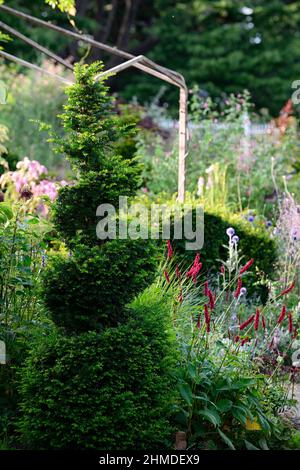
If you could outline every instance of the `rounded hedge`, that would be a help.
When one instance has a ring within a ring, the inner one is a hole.
[[[263,228],[255,228],[248,222],[235,215],[231,216],[223,216],[209,212],[204,212],[204,244],[200,251],[202,256],[201,259],[204,269],[215,270],[220,268],[220,260],[225,260],[227,256],[228,237],[225,230],[231,226],[239,237],[239,247],[241,254],[247,259],[254,258],[256,267],[265,274],[272,275],[277,257],[275,240],[271,239],[269,233]],[[174,239],[174,223],[171,228],[171,238],[178,254],[182,256],[186,264],[191,264],[195,256],[195,252],[191,250],[187,251],[185,245],[187,239],[177,240]],[[195,231],[196,225],[196,210],[193,210],[193,228]]]
[[[55,341],[46,338],[40,347],[32,350],[20,375],[20,389],[21,417],[18,424],[24,446],[31,449],[104,449],[115,450],[134,449],[138,450],[159,449],[169,447],[173,438],[169,420],[175,391],[175,387],[169,371],[174,367],[174,350],[173,341],[169,334],[171,309],[168,300],[163,298],[159,292],[150,289],[134,301],[128,322],[115,328],[107,328],[100,333],[91,332],[69,337],[59,335]]]

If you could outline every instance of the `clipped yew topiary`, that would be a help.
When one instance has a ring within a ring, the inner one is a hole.
[[[33,349],[20,376],[21,417],[19,423],[23,445],[30,448],[56,448],[141,449],[163,447],[166,440],[172,438],[168,420],[168,407],[172,401],[173,390],[168,373],[172,363],[173,347],[168,332],[171,306],[154,289],[141,293],[151,281],[155,270],[155,248],[149,240],[98,240],[96,236],[96,209],[102,202],[117,205],[119,196],[132,196],[140,184],[140,166],[134,157],[128,155],[128,145],[124,157],[122,153],[122,144],[133,131],[132,126],[120,124],[118,116],[113,112],[113,103],[102,81],[95,83],[94,77],[102,68],[100,63],[89,66],[75,66],[76,83],[68,89],[68,100],[62,120],[67,135],[63,140],[52,138],[67,156],[77,177],[75,184],[60,190],[54,209],[54,226],[67,246],[66,254],[58,253],[51,257],[45,270],[43,297],[53,320],[59,328],[56,340],[45,338],[43,343]]]
[[[147,286],[155,269],[155,247],[149,240],[111,240],[99,241],[96,234],[97,219],[96,210],[100,204],[112,204],[117,210],[120,196],[133,196],[141,183],[141,166],[134,156],[129,156],[125,145],[125,156],[122,155],[122,143],[136,131],[131,123],[124,124],[114,110],[114,103],[107,93],[107,88],[102,81],[95,83],[94,77],[102,68],[98,62],[89,67],[83,66],[75,68],[76,83],[67,90],[68,102],[61,117],[65,131],[64,139],[53,137],[59,151],[65,153],[77,177],[74,185],[62,187],[54,206],[54,224],[58,233],[70,250],[70,257],[57,255],[50,258],[45,274],[44,291],[45,302],[55,323],[71,332],[79,332],[116,325],[120,322],[125,314],[124,307],[136,294]]]

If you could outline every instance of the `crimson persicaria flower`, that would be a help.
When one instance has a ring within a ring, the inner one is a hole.
[[[248,326],[254,321],[255,315],[253,315],[249,317],[246,321],[241,324],[240,325],[240,330],[242,330],[246,328]]]
[[[183,301],[183,293],[181,288],[180,291],[178,298],[178,300],[181,304]]]
[[[256,309],[255,317],[254,322],[254,330],[257,331],[259,326],[260,313],[259,309]]]
[[[289,333],[291,333],[293,332],[293,318],[291,313],[289,311],[288,315],[288,319],[289,327],[288,325]]]
[[[164,273],[165,278],[168,284],[169,282],[170,284],[170,280],[168,272],[165,270]]]
[[[208,309],[208,307],[205,303],[204,308],[204,314],[206,326],[206,330],[208,334],[210,331],[210,317]]]
[[[208,285],[208,281],[205,281],[204,286],[204,295],[207,296],[208,296],[209,289]]]
[[[173,250],[170,240],[168,240],[167,243],[167,247],[168,251],[167,256],[169,259],[173,257]]]
[[[215,299],[214,295],[210,289],[209,288],[208,293],[209,301],[211,310],[213,310],[215,306]]]
[[[293,281],[291,285],[280,293],[279,296],[283,296],[287,294],[293,290],[295,286],[295,281]]]
[[[266,325],[264,316],[262,314],[262,325],[263,329],[266,329]]]
[[[175,272],[176,270],[176,275],[178,279],[181,279],[181,275],[178,264],[176,266]]]
[[[242,285],[242,279],[239,277],[238,279],[236,291],[235,290],[234,297],[237,299],[239,296],[241,291]]]
[[[198,253],[195,258],[192,266],[188,272],[186,274],[187,277],[191,277],[193,280],[194,284],[196,284],[197,278],[197,276],[202,267],[202,263],[200,263],[200,254]]]
[[[242,338],[241,345],[241,346],[245,346],[243,345],[250,340],[250,339],[251,338],[247,337],[243,339]]]
[[[277,323],[280,324],[282,323],[285,317],[286,313],[286,306],[284,305],[283,304],[281,312],[278,319]]]
[[[240,274],[242,274],[246,272],[251,266],[254,262],[254,260],[252,257],[240,270]]]
[[[198,315],[197,322],[197,328],[200,329],[201,325],[201,319],[200,315]]]

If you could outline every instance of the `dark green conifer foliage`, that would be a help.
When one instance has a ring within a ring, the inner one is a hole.
[[[89,67],[77,66],[75,70],[76,82],[68,91],[69,100],[62,118],[68,137],[58,143],[69,159],[78,176],[74,186],[61,189],[55,209],[55,225],[71,251],[71,256],[55,255],[49,263],[44,275],[44,298],[54,321],[59,327],[56,334],[42,339],[32,349],[20,374],[20,418],[17,423],[23,447],[43,449],[149,449],[166,447],[166,440],[172,439],[172,430],[169,419],[175,388],[169,372],[174,365],[173,343],[170,332],[171,316],[170,296],[153,286],[143,291],[153,275],[155,264],[152,244],[146,240],[110,240],[100,243],[93,237],[96,226],[94,215],[97,206],[104,201],[114,203],[119,195],[132,195],[139,185],[140,166],[133,157],[123,157],[121,150],[128,128],[119,126],[117,117],[112,112],[112,102],[107,96],[103,83],[94,84],[94,76],[101,68],[97,63]]]
[[[45,274],[44,297],[53,319],[56,323],[72,332],[99,329],[105,326],[118,324],[122,320],[124,313],[124,305],[130,301],[135,294],[145,288],[155,268],[154,249],[150,242],[141,240],[98,240],[96,234],[97,217],[96,210],[100,204],[109,203],[118,208],[119,196],[133,196],[140,184],[141,166],[134,156],[123,156],[121,141],[135,132],[134,124],[120,124],[120,119],[114,110],[114,100],[107,94],[108,90],[102,79],[96,83],[93,77],[103,69],[101,63],[95,63],[90,66],[75,66],[76,83],[67,90],[68,98],[64,114],[60,116],[66,132],[64,139],[52,138],[58,149],[66,155],[77,177],[75,184],[61,189],[54,207],[54,222],[56,230],[71,250],[71,257],[57,255],[52,257]]]

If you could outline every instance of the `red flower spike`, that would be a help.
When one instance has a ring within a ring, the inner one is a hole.
[[[293,318],[291,313],[289,311],[288,316],[288,325],[289,323],[288,327],[289,333],[293,333]]]
[[[168,284],[169,282],[170,284],[170,280],[168,272],[165,270],[164,273],[165,278]]]
[[[266,325],[264,316],[262,314],[262,325],[263,329],[266,329]]]
[[[208,293],[209,301],[210,305],[210,309],[213,310],[215,306],[215,299],[213,294],[211,290],[209,288]]]
[[[224,274],[225,273],[225,269],[223,264],[220,269],[221,274]]]
[[[186,274],[187,277],[191,277],[192,278],[195,285],[196,285],[197,277],[198,274],[202,267],[202,263],[199,262],[200,258],[200,256],[198,253],[195,258],[194,262],[192,266],[188,272]]]
[[[236,337],[235,335],[234,342],[238,342],[240,340],[240,336],[237,335]]]
[[[283,296],[287,294],[293,290],[295,286],[295,281],[293,281],[293,283],[287,288],[280,293],[279,296]]]
[[[208,294],[209,290],[208,281],[205,281],[204,286],[204,295],[206,296],[210,295]]]
[[[179,280],[181,279],[181,275],[178,264],[176,266],[176,275]]]
[[[168,240],[167,243],[167,247],[168,251],[167,256],[169,259],[173,257],[173,250],[170,240]]]
[[[180,291],[178,298],[178,300],[181,304],[183,301],[183,293],[181,288]]]
[[[285,317],[286,313],[286,307],[287,306],[283,305],[281,312],[278,319],[277,323],[280,324],[282,323]]]
[[[205,303],[204,308],[204,314],[205,318],[206,328],[207,333],[211,332],[210,331],[210,317],[208,309],[208,307]]]
[[[245,338],[241,341],[241,346],[242,346],[251,339],[248,337],[247,337]]]
[[[249,317],[244,323],[240,324],[240,330],[242,330],[246,328],[248,326],[254,321],[255,315],[253,315]]]
[[[199,264],[200,260],[200,255],[201,254],[197,253],[194,260],[193,267],[195,267]]]
[[[252,257],[240,270],[240,274],[242,274],[248,270],[254,262],[254,260]]]
[[[298,335],[298,330],[296,327],[294,330],[293,339],[296,339]]]
[[[259,326],[260,313],[258,308],[257,310],[256,308],[256,312],[254,322],[254,330],[257,331]]]
[[[198,315],[197,324],[197,328],[200,329],[201,325],[201,320],[200,315]]]
[[[237,300],[238,298],[239,297],[242,286],[242,280],[239,276],[238,281],[236,291],[235,290],[234,296]]]

